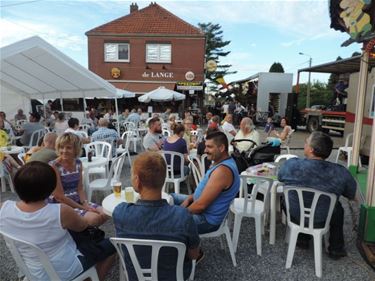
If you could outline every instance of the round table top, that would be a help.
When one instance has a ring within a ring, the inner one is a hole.
[[[88,158],[86,157],[81,157],[80,159],[82,163],[83,168],[85,169],[90,167],[97,166],[105,165],[108,161],[108,159],[104,157],[94,157],[96,156],[92,157],[92,161],[90,162],[88,162]]]
[[[115,197],[113,193],[105,197],[103,201],[102,200],[102,205],[103,211],[106,215],[111,216],[116,206],[123,202],[127,202],[125,198],[125,190],[123,190],[122,189],[120,198]],[[173,200],[171,196],[168,194],[164,192],[162,192],[162,198],[166,200],[171,205],[173,204]],[[134,198],[136,202],[140,197],[138,193],[134,191]]]
[[[18,154],[22,152],[24,152],[24,148],[19,146],[11,146],[7,147],[2,147],[1,146],[0,151],[6,154]],[[9,148],[11,149],[8,149]]]

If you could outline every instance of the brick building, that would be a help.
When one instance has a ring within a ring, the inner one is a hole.
[[[89,69],[108,81],[118,88],[132,91],[139,95],[162,86],[172,90],[176,90],[187,95],[186,106],[190,106],[194,102],[201,106],[203,94],[204,71],[205,37],[200,29],[186,22],[154,2],[140,10],[135,3],[130,5],[130,13],[86,32],[88,39],[88,55]]]

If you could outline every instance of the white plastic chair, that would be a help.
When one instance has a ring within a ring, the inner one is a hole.
[[[92,192],[95,190],[105,191],[109,191],[112,190],[112,183],[119,181],[120,181],[120,178],[124,161],[126,155],[124,152],[122,155],[118,157],[113,159],[111,167],[107,176],[103,178],[96,179],[90,182],[89,182],[87,190],[87,199],[90,203],[91,202]],[[88,178],[88,175],[84,175],[87,176]]]
[[[105,176],[108,172],[108,168],[109,162],[112,158],[112,145],[106,142],[102,141],[95,141],[85,145],[86,157],[88,157],[88,154],[91,149],[94,153],[95,154],[93,156],[106,158],[107,160],[106,164],[102,167],[94,167],[89,169],[89,174],[98,174],[103,175]]]
[[[281,144],[281,149],[285,148],[287,150],[287,154],[290,154],[290,150],[289,145],[290,144],[292,135],[295,131],[294,129],[291,129],[288,134],[286,138]]]
[[[286,160],[284,161],[294,158],[298,158],[298,156],[293,154],[284,154],[277,156],[274,162],[277,163],[278,163],[283,160]]]
[[[5,172],[5,167],[3,163],[1,161],[0,164],[0,179],[2,190],[2,192],[5,192],[6,190],[6,182],[8,182],[10,189],[13,193],[15,192],[14,188],[13,181],[10,174],[6,171]]]
[[[190,156],[188,158],[190,164],[189,165],[191,171],[193,175],[196,186],[198,186],[199,182],[202,180],[203,176],[201,172],[202,171],[200,159],[199,161],[198,157]]]
[[[165,137],[167,137],[171,136],[171,134],[169,130],[163,129],[162,131],[162,135]]]
[[[17,157],[23,166],[25,163],[25,157],[26,153],[22,152],[18,154]]]
[[[13,237],[0,231],[3,236],[7,246],[11,253],[17,265],[22,272],[26,276],[27,280],[34,280],[34,279],[29,270],[23,259],[21,254],[18,249],[17,246],[27,247],[32,249],[38,256],[39,260],[48,276],[51,280],[57,281],[61,280],[50,262],[48,257],[40,248],[33,244]],[[88,279],[86,278],[91,278],[92,281],[99,281],[99,279],[95,266],[82,273],[71,281],[82,281]]]
[[[133,132],[129,131],[125,132],[121,135],[122,143],[116,150],[116,155],[119,155],[125,153],[128,158],[129,162],[129,167],[131,167],[131,158],[129,150],[130,141],[132,136]]]
[[[75,134],[80,136],[82,138],[88,138],[88,134],[87,131],[83,130],[78,130],[74,132],[76,133]]]
[[[238,266],[237,265],[235,254],[235,250],[234,249],[232,240],[230,234],[230,232],[228,224],[228,218],[229,210],[227,214],[221,224],[218,230],[212,232],[199,235],[200,238],[204,238],[219,237],[223,235],[225,235],[227,242],[230,254],[232,261],[234,267]]]
[[[166,175],[165,184],[170,183],[174,185],[174,192],[178,194],[180,193],[180,185],[182,181],[188,180],[188,175],[184,175],[184,155],[180,153],[171,151],[162,151],[162,154],[166,162],[167,169],[166,170]],[[180,159],[180,173],[178,174],[175,173],[174,168],[176,159]],[[187,181],[188,191],[190,195],[191,193],[190,187]],[[167,158],[169,158],[169,162],[168,164]]]
[[[117,251],[121,261],[121,265],[122,269],[125,274],[126,278],[125,280],[129,280],[124,259],[124,251],[125,246],[129,254],[132,263],[139,281],[149,281],[158,280],[158,265],[159,255],[160,249],[165,247],[170,248],[175,248],[178,254],[177,258],[176,275],[176,280],[184,280],[183,273],[183,268],[186,250],[185,244],[178,242],[173,241],[153,240],[139,239],[117,238],[110,238],[110,240],[115,247]],[[138,246],[147,246],[151,247],[151,263],[149,268],[143,268],[142,269],[134,249]],[[191,274],[189,280],[193,280],[195,267],[195,261],[193,261],[193,265]]]
[[[298,234],[301,233],[312,235],[314,240],[314,248],[315,272],[317,277],[322,277],[322,241],[323,235],[329,231],[330,222],[337,198],[335,194],[323,192],[318,190],[304,187],[300,187],[284,186],[284,192],[286,205],[287,221],[288,228],[287,231],[287,237],[289,241],[286,263],[286,269],[291,267],[295,250]],[[318,201],[321,196],[329,197],[330,201],[330,204],[324,228],[314,228],[314,219],[316,208]],[[297,192],[300,211],[300,223],[298,224],[291,221],[289,209],[289,196],[290,192]],[[310,207],[304,205],[303,193],[308,193],[313,194],[313,199]],[[307,221],[308,227],[305,226],[305,221]]]
[[[30,139],[29,144],[22,146],[26,149],[25,150],[31,149],[30,148],[37,145],[39,140],[43,137],[45,133],[45,129],[39,129],[41,130],[37,130],[32,133]]]
[[[88,133],[88,131],[91,127],[91,125],[87,123],[83,124],[80,124],[79,127],[79,131],[84,131],[87,135]]]
[[[139,134],[139,131],[137,130],[138,126],[139,125],[132,122],[128,122],[128,121],[123,123],[123,126],[125,130],[125,132],[128,131],[132,131],[133,133],[133,134],[130,140],[133,142],[133,149],[135,153],[137,150],[137,142],[139,142],[142,144],[142,139]],[[142,145],[140,146],[142,147]]]
[[[262,254],[262,234],[264,234],[264,222],[269,209],[269,196],[273,181],[272,179],[265,177],[241,175],[241,190],[240,195],[243,194],[243,198],[235,198],[230,208],[231,212],[235,215],[233,231],[233,242],[234,250],[236,253],[238,244],[242,218],[245,217],[251,217],[255,219],[256,241],[257,254],[261,256]],[[253,186],[251,194],[248,193],[248,180],[255,182]],[[263,194],[263,201],[261,201],[256,199],[258,193]]]
[[[204,176],[206,172],[206,170],[205,163],[207,158],[207,154],[203,154],[203,156],[202,154],[200,158],[201,162],[201,174]]]
[[[352,148],[353,133],[349,133],[351,134],[348,134],[345,141],[345,145],[343,147],[339,147],[337,154],[336,161],[337,164],[338,162],[340,154],[341,153],[345,153],[347,156],[347,167],[349,167],[351,163],[352,154],[353,146]],[[361,168],[362,165],[361,160],[359,157],[359,163],[358,163]]]

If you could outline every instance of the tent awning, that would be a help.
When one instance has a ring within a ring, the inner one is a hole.
[[[335,61],[318,65],[306,68],[300,69],[299,68],[298,72],[309,72],[330,73],[334,73],[338,74],[351,73],[359,72],[360,66],[360,62],[361,56],[356,56],[349,58]],[[369,69],[370,69],[375,66],[375,58],[370,58],[369,61]]]
[[[35,36],[4,47],[0,49],[1,68],[0,69],[0,82],[3,86],[29,98],[41,99],[64,98],[91,97],[116,97],[116,88],[108,82],[103,79],[76,62],[39,37]]]

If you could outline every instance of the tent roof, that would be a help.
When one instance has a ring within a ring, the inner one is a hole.
[[[1,85],[29,98],[33,98],[46,99],[63,97],[64,98],[91,97],[116,97],[116,88],[111,84],[87,69],[73,60],[39,37],[35,36],[17,42],[0,49],[0,81]]]
[[[335,61],[314,66],[306,68],[300,69],[299,68],[298,72],[309,72],[332,73],[341,74],[348,73],[352,73],[359,72],[360,66],[360,62],[361,56],[359,55],[360,56],[356,56],[349,58]],[[370,69],[375,66],[375,58],[370,58],[369,61],[369,67]]]

